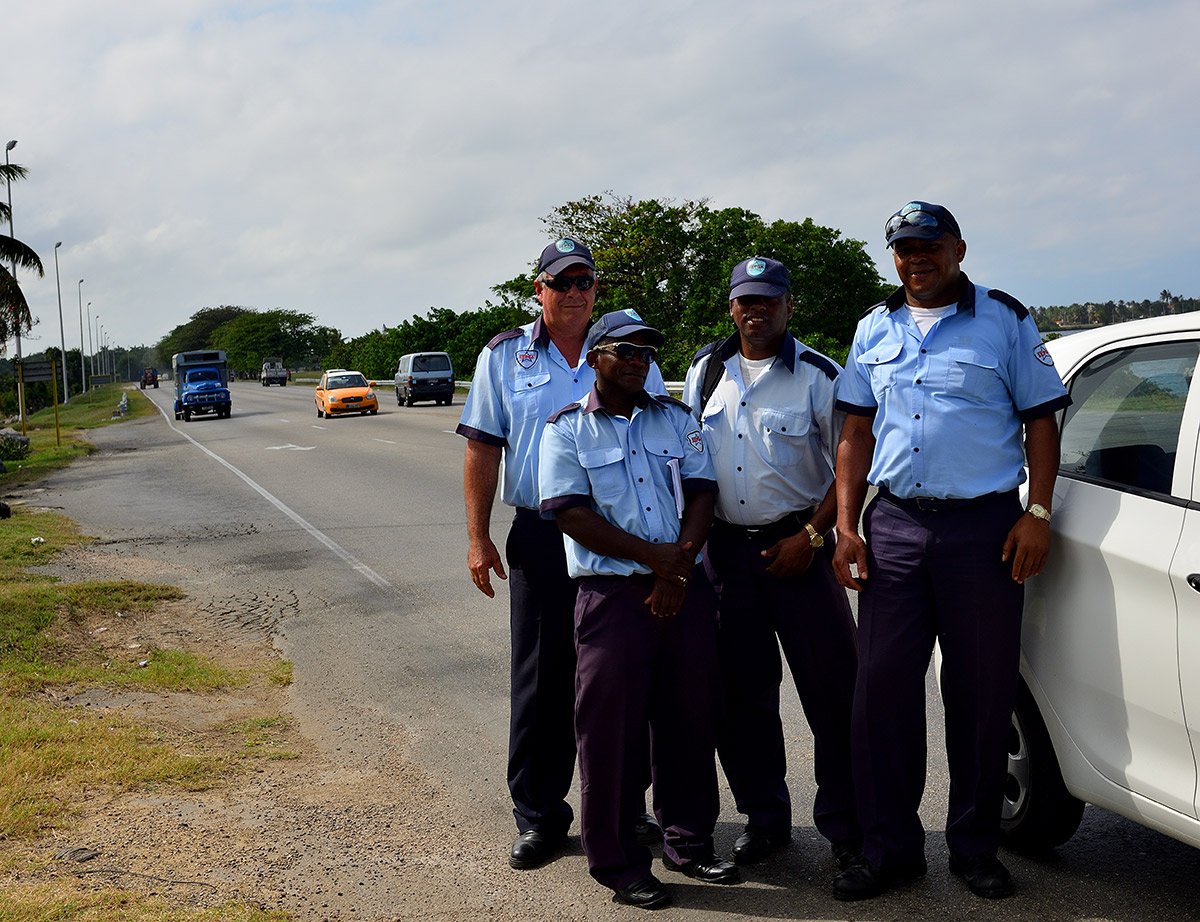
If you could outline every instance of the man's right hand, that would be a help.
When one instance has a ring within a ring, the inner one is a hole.
[[[839,530],[833,560],[833,568],[836,579],[845,588],[861,591],[863,587],[861,581],[868,579],[866,544],[857,532]],[[857,567],[857,579],[852,573],[851,564]]]
[[[692,541],[681,543],[667,543],[654,546],[647,563],[656,575],[668,581],[684,586],[695,564],[695,553],[692,548]]]
[[[502,559],[494,543],[488,538],[470,541],[468,556],[468,566],[474,583],[481,592],[490,598],[495,598],[495,592],[491,584],[491,574],[493,570],[502,581],[507,579]]]

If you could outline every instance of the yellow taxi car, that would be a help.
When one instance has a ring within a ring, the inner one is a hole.
[[[357,413],[361,415],[378,413],[378,399],[375,392],[376,382],[367,380],[360,372],[341,369],[330,369],[323,373],[314,394],[317,418],[330,418],[336,415],[351,413]]]

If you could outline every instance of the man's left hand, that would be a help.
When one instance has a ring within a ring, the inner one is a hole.
[[[1012,578],[1018,583],[1023,583],[1029,578],[1041,573],[1048,557],[1051,543],[1051,535],[1049,523],[1026,513],[1019,518],[1006,537],[1002,553],[1002,561],[1012,561]]]
[[[643,602],[649,607],[653,616],[660,619],[671,618],[677,615],[682,605],[686,595],[687,585],[686,581],[680,581],[676,578],[669,579],[658,576],[655,580],[651,593]]]
[[[765,558],[774,558],[765,571],[773,577],[782,578],[797,576],[805,572],[810,566],[815,555],[815,550],[812,546],[808,533],[803,531],[795,535],[782,539],[772,546],[762,551],[761,555]]]

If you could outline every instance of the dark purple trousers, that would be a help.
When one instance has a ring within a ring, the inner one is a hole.
[[[511,649],[511,699],[508,780],[518,832],[539,829],[552,836],[566,835],[574,814],[566,800],[573,777],[576,758],[573,709],[575,672],[574,613],[578,584],[568,576],[562,532],[555,522],[541,519],[536,512],[518,509],[506,542],[506,558],[509,570]]]
[[[693,573],[683,607],[675,618],[656,619],[645,604],[652,583],[640,578],[582,577],[575,611],[577,660],[575,725],[580,765],[582,842],[592,877],[613,890],[622,888],[650,874],[652,853],[637,843],[633,825],[644,801],[646,763],[651,765],[655,812],[664,831],[664,854],[681,862],[711,854],[719,805],[715,761],[717,693],[716,597],[706,577],[698,567]]]
[[[720,581],[719,652],[722,684],[718,752],[738,808],[751,827],[789,834],[792,822],[791,801],[785,778],[787,768],[780,704],[782,673],[781,646],[814,738],[814,775],[819,789],[812,809],[816,828],[826,838],[837,843],[859,839],[852,780],[850,730],[857,661],[854,623],[845,590],[837,583],[832,570],[830,546],[817,551],[809,569],[798,577],[778,578],[765,573],[771,560],[760,555],[779,538],[759,539],[741,529],[716,523],[707,542],[709,561]]]
[[[959,856],[992,855],[997,850],[1011,716],[1018,682],[1023,588],[1011,579],[1011,564],[1000,561],[1005,536],[1023,511],[1015,492],[945,511],[905,509],[880,496],[871,502],[864,517],[869,573],[859,604],[859,669],[855,695],[853,729],[855,785],[867,859],[880,870],[910,866],[923,858],[925,833],[917,813],[926,781],[926,673],[936,638],[943,653],[942,689],[946,718],[946,739],[950,784],[946,837],[951,853]]]

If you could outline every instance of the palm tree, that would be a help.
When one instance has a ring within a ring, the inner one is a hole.
[[[31,331],[33,323],[29,306],[12,271],[14,266],[33,271],[40,277],[44,276],[44,269],[39,257],[31,248],[13,236],[0,234],[0,356],[6,351],[8,338]],[[15,164],[0,165],[0,178],[6,185],[27,175],[27,169]],[[7,201],[0,201],[0,224],[8,224],[11,215]]]

